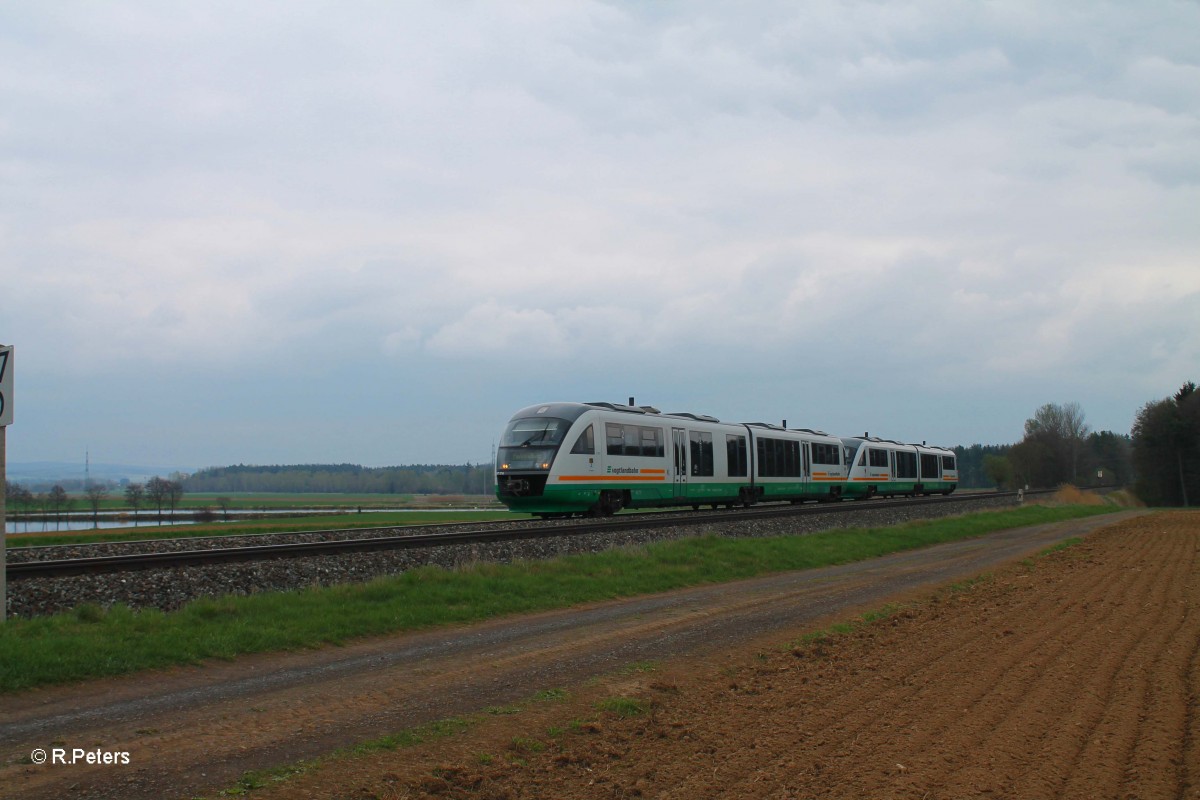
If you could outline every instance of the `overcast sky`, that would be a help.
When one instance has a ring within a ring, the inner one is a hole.
[[[1193,2],[519,2],[147,2],[7,3],[0,7],[0,342],[17,347],[8,461],[69,460],[193,467],[239,463],[353,462],[369,465],[486,460],[500,428],[516,408],[551,400],[627,400],[739,421],[763,421],[949,445],[1019,441],[1024,421],[1043,403],[1080,402],[1093,429],[1128,432],[1138,408],[1200,378],[1200,4]]]

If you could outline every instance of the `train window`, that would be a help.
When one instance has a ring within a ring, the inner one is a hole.
[[[640,456],[661,457],[665,455],[662,430],[658,428],[612,423],[606,423],[606,451],[608,455],[619,456]]]
[[[643,456],[658,457],[664,457],[665,453],[663,443],[662,430],[658,428],[640,428],[641,442],[641,453]]]
[[[895,477],[899,479],[909,478],[913,479],[917,479],[917,457],[915,453],[907,452],[896,452],[896,473]]]
[[[759,462],[758,467],[758,474],[762,477],[799,477],[801,473],[801,463],[800,445],[798,441],[758,438],[756,448]]]
[[[758,469],[760,476],[772,476],[777,474],[776,457],[776,451],[773,445],[773,440],[768,440],[760,439],[757,441]]]
[[[942,456],[942,469],[948,471],[955,471],[956,469],[955,456]]]
[[[572,454],[586,454],[591,455],[595,453],[595,448],[593,426],[588,425],[586,429],[582,432],[576,441],[571,451]]]
[[[867,454],[865,448],[861,454],[859,459],[858,466],[865,466]]]
[[[727,455],[727,472],[730,477],[744,477],[748,474],[746,437],[740,436],[726,435]]]
[[[607,455],[625,455],[624,444],[624,426],[612,423],[606,423]]]
[[[705,432],[689,431],[691,462],[691,476],[712,476],[714,472],[714,460],[712,434]]]
[[[931,454],[921,454],[921,471],[923,478],[929,479],[939,477],[939,460],[938,456]]]
[[[889,463],[888,454],[887,450],[871,448],[869,451],[870,466],[877,468],[887,468]]]
[[[814,464],[831,465],[840,465],[839,455],[839,447],[835,445],[816,443],[812,443],[812,460]]]
[[[557,446],[561,444],[570,425],[567,421],[556,418],[542,417],[544,418],[524,418],[511,421],[507,427],[501,439],[500,447],[524,447],[536,445],[545,446]]]

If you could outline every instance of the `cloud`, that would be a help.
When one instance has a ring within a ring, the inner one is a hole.
[[[632,5],[615,3],[394,6],[305,2],[164,9],[134,0],[93,8],[12,7],[0,11],[0,272],[0,338],[29,343],[23,363],[53,379],[194,367],[253,375],[305,351],[379,381],[380,364],[461,386],[485,374],[496,396],[516,397],[534,389],[513,363],[553,364],[546,393],[634,382],[633,375],[725,404],[703,381],[707,370],[737,370],[786,399],[815,371],[822,384],[895,386],[921,370],[968,389],[1040,392],[1066,388],[1126,406],[1196,362],[1200,347],[1186,322],[1194,315],[1200,198],[1199,12],[1194,5],[869,3]]]

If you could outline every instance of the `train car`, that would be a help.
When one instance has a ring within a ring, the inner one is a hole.
[[[544,516],[609,515],[626,508],[710,505],[714,508],[774,501],[794,502],[953,490],[953,452],[865,437],[844,439],[816,430],[761,423],[725,423],[713,417],[686,412],[663,413],[653,407],[597,402],[593,403],[546,403],[518,410],[503,430],[496,460],[496,494],[509,509]]]
[[[754,444],[753,494],[756,501],[791,501],[836,499],[841,496],[848,471],[843,455],[843,448],[840,440],[823,432],[809,429],[794,429],[762,423],[752,423],[745,426],[752,433]]]
[[[504,428],[496,460],[496,497],[512,510],[542,516],[605,515],[639,507],[749,505],[764,501],[830,500],[842,497],[851,463],[841,439],[823,432],[762,423],[727,423],[710,416],[682,412],[667,414],[646,405],[606,403],[544,403],[519,410]]]
[[[928,446],[924,444],[917,446],[920,484],[917,491],[924,494],[940,493],[948,496],[956,489],[959,480],[955,451],[945,448]]]
[[[929,494],[938,493],[949,494],[956,488],[958,479],[954,452],[943,448],[901,443],[864,434],[864,437],[849,437],[842,440],[851,465],[845,489],[846,496],[861,499],[879,495],[883,496]]]
[[[753,503],[749,434],[745,426],[721,423],[716,418],[689,413],[663,414],[652,407],[599,403],[548,403],[522,409],[513,416],[502,434],[496,462],[497,497],[511,509],[546,516],[581,514],[609,515],[623,508],[713,504]]]

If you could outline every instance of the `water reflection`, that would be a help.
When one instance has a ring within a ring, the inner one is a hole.
[[[357,513],[425,513],[479,511],[504,509],[464,508],[363,508],[359,509],[307,508],[283,508],[279,509],[243,509],[231,510],[228,521],[220,511],[204,514],[194,514],[190,511],[178,512],[172,517],[166,512],[160,520],[156,512],[142,513],[135,518],[124,512],[99,514],[95,520],[90,512],[64,513],[57,518],[6,520],[5,533],[17,535],[99,530],[118,528],[144,527],[183,526],[199,523],[231,521],[269,517],[294,517]]]

